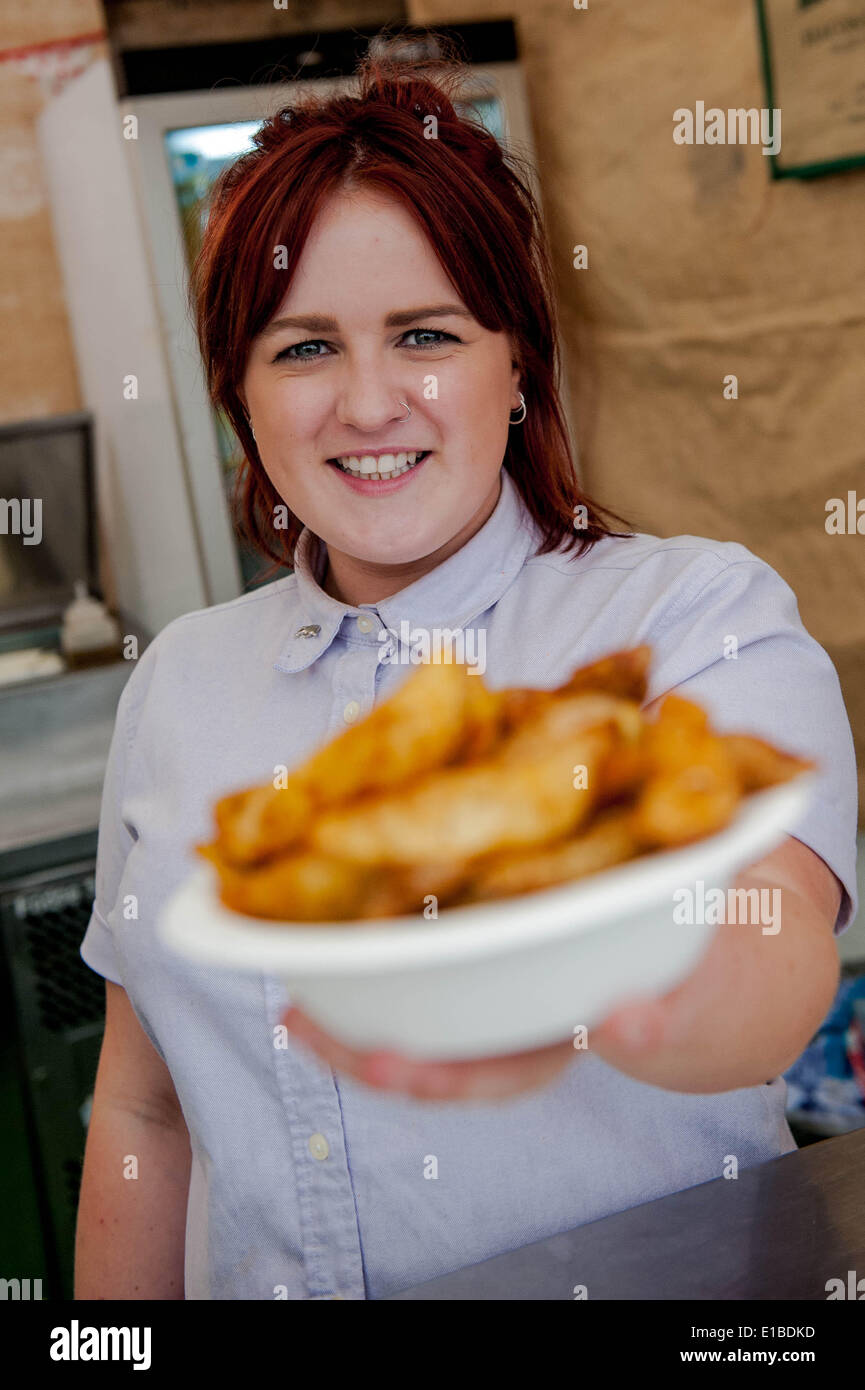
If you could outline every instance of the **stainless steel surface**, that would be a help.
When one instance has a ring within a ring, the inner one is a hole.
[[[0,424],[0,493],[20,503],[21,537],[9,542],[1,537],[2,575],[0,582],[0,630],[17,631],[23,626],[59,623],[63,611],[73,597],[75,581],[83,581],[91,591],[97,583],[94,486],[93,419],[87,410],[72,413]],[[37,544],[30,544],[25,537],[38,518]]]
[[[848,1280],[849,1270],[865,1276],[865,1129],[850,1135],[825,1140],[768,1162],[741,1170],[736,1180],[721,1177],[494,1258],[392,1296],[390,1300],[507,1301],[573,1300],[582,1285],[589,1300],[826,1300],[828,1280]]]
[[[856,916],[839,939],[839,952],[842,963],[848,966],[860,966],[865,970],[865,834],[860,834],[857,841],[858,849],[857,877],[860,906]]]
[[[44,679],[20,683],[0,690],[0,852],[93,829],[98,823],[103,778],[115,720],[117,701],[135,662],[121,661]]]

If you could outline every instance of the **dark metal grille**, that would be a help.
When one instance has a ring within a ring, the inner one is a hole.
[[[92,898],[92,883],[81,882],[77,899],[52,908],[45,907],[40,892],[20,896],[15,903],[18,931],[22,933],[28,959],[34,973],[40,1020],[47,1031],[57,1033],[99,1021],[104,1015],[105,988],[103,979],[84,964],[78,952],[90,917]]]
[[[77,1210],[83,1167],[83,1157],[64,1159],[62,1166],[70,1209],[74,1215]]]

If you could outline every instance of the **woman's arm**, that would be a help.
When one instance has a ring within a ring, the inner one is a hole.
[[[184,1298],[185,1223],[191,1161],[189,1136],[169,1072],[142,1029],[123,988],[106,979],[106,1022],[88,1131],[77,1221],[75,1261],[75,1300],[117,1299],[166,1300]],[[130,1158],[137,1162],[137,1177],[127,1176],[133,1169]]]
[[[359,1052],[327,1034],[295,1007],[285,1017],[286,1027],[334,1067],[346,1071],[370,1086],[405,1092],[420,1099],[499,1100],[545,1085],[566,1067],[593,1053],[635,1079],[671,1090],[700,1093],[730,1090],[766,1082],[790,1065],[803,1050],[829,1010],[839,978],[839,959],[833,932],[842,889],[823,861],[802,843],[788,836],[781,846],[738,877],[735,887],[763,889],[780,892],[780,930],[763,933],[761,924],[720,924],[704,956],[684,983],[660,999],[630,1001],[589,1032],[587,1051],[574,1051],[573,1036],[539,1050],[474,1061],[436,1063],[415,1061],[388,1051]]]
[[[775,889],[780,910],[769,930],[749,922],[720,924],[702,960],[684,983],[661,999],[626,1005],[589,1034],[589,1049],[634,1079],[676,1091],[712,1093],[760,1084],[783,1072],[803,1051],[829,1010],[839,982],[839,957],[833,930],[841,897],[841,885],[823,861],[805,845],[788,835],[782,845],[737,877],[735,888],[768,890],[767,905]]]

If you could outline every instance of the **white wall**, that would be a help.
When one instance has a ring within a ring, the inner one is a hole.
[[[207,593],[149,265],[123,145],[113,78],[107,61],[98,60],[47,105],[39,120],[39,133],[84,405],[95,417],[97,487],[101,533],[106,544],[117,604],[155,633],[174,617],[212,602]],[[138,377],[138,400],[124,399],[124,377]]]

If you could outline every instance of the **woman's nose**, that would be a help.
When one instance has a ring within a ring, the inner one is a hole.
[[[336,404],[336,415],[341,424],[348,425],[367,431],[376,430],[405,415],[406,390],[385,376],[380,368],[371,367],[368,371],[354,372],[351,377],[343,382]]]

